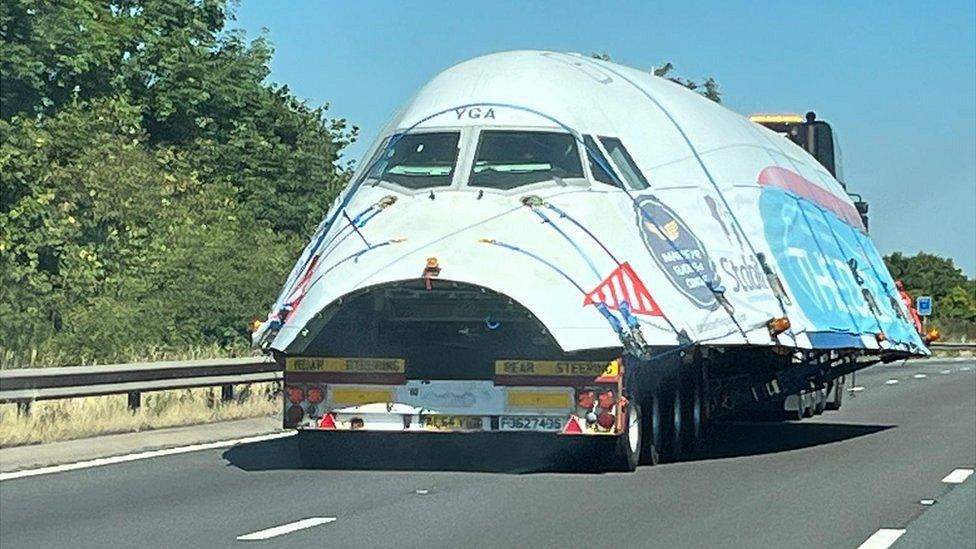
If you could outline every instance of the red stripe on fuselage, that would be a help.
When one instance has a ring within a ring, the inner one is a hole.
[[[758,180],[758,185],[777,187],[788,191],[799,197],[809,200],[822,207],[832,212],[851,226],[863,231],[864,227],[860,215],[852,205],[823,188],[800,175],[787,169],[776,166],[770,166],[763,169],[759,175]]]

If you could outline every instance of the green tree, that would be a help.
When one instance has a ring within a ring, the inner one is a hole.
[[[327,106],[311,108],[284,87],[266,83],[272,49],[263,37],[247,43],[242,33],[226,28],[232,17],[227,1],[140,0],[51,2],[6,0],[0,4],[0,138],[0,347],[17,352],[59,353],[60,361],[105,360],[141,346],[176,349],[196,345],[231,345],[242,340],[247,318],[268,308],[289,265],[349,175],[339,166],[342,149],[357,136],[344,119],[327,119]]]
[[[966,285],[967,280],[961,269],[955,266],[951,258],[943,258],[936,255],[921,252],[913,256],[906,256],[899,252],[895,252],[884,258],[885,262],[894,278],[902,280],[906,289],[913,295],[923,294],[932,296],[937,302],[946,296],[953,287]]]
[[[929,295],[933,297],[933,316],[941,325],[954,327],[957,333],[952,335],[971,334],[976,327],[976,287],[976,279],[968,279],[950,258],[943,258],[933,254],[919,253],[913,256],[906,256],[900,252],[895,252],[884,258],[885,262],[894,278],[903,282],[905,288],[912,296]]]

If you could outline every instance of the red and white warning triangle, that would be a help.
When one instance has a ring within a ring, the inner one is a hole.
[[[584,306],[597,303],[603,303],[608,309],[619,310],[619,306],[622,301],[626,301],[633,313],[651,316],[663,316],[662,311],[628,262],[623,262],[605,279],[591,291],[587,293],[584,299]]]

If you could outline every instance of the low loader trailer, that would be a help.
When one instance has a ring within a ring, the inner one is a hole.
[[[814,117],[747,119],[676,84],[635,69],[574,54],[518,50],[464,61],[433,78],[384,128],[300,256],[266,320],[255,323],[251,341],[278,361],[284,372],[283,424],[298,431],[301,457],[311,464],[330,453],[329,438],[346,431],[426,436],[479,433],[505,438],[515,433],[565,442],[601,436],[613,450],[603,461],[607,467],[627,469],[695,454],[708,440],[704,432],[719,418],[756,412],[798,419],[841,407],[846,377],[873,363],[929,354],[866,230],[867,205],[836,178],[839,161],[828,126]]]

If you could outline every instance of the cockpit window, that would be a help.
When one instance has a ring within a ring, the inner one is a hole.
[[[613,169],[610,164],[591,136],[587,135],[584,138],[584,143],[589,164],[593,176],[596,181],[620,188],[623,183],[619,181],[608,171]]]
[[[632,158],[618,138],[600,137],[600,141],[604,146],[618,169],[631,188],[639,190],[648,188],[649,184]]]
[[[472,172],[469,181],[470,186],[507,190],[531,184],[561,179],[584,178],[583,171],[575,138],[568,133],[485,130],[481,132]]]
[[[367,178],[381,182],[389,182],[411,189],[420,189],[447,186],[451,185],[458,154],[459,132],[444,132],[442,133],[420,133],[393,137],[377,163],[372,167]]]

